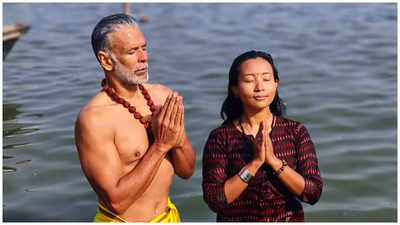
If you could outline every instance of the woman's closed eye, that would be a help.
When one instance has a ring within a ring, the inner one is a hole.
[[[243,82],[248,83],[254,82],[254,79],[244,79]]]

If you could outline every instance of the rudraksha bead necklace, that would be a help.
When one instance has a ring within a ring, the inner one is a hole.
[[[134,118],[138,119],[144,126],[146,129],[150,126],[150,122],[138,112],[137,112],[135,107],[133,106],[127,101],[121,97],[111,88],[106,84],[106,79],[103,79],[101,85],[103,89],[108,95],[112,99],[116,102],[123,105],[126,109],[127,108],[129,112],[133,114]],[[156,109],[156,107],[149,94],[142,84],[138,84],[138,86],[142,94],[146,100],[152,114],[153,116],[153,114]]]

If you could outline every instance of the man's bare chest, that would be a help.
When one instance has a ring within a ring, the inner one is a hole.
[[[138,120],[134,118],[134,115],[124,108],[120,108],[115,110],[109,117],[112,121],[112,128],[114,140],[113,140],[122,162],[125,164],[130,164],[135,161],[140,160],[147,151],[150,145],[151,137],[151,131],[148,129],[146,130],[143,124]],[[148,120],[151,121],[151,115],[149,110],[140,110],[141,114]]]

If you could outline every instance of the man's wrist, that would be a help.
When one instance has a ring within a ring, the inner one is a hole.
[[[171,149],[175,151],[176,150],[181,150],[182,151],[183,150],[183,146],[177,146],[175,147],[174,147]]]
[[[161,152],[168,152],[170,148],[169,146],[158,142],[154,142],[153,145],[155,146],[156,150],[160,151]]]

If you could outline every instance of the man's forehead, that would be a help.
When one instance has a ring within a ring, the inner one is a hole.
[[[121,45],[119,44],[126,45],[142,45],[145,43],[145,39],[140,29],[137,25],[125,24],[121,25],[118,25],[115,30],[109,33],[108,36],[110,47],[114,46],[115,45]]]

